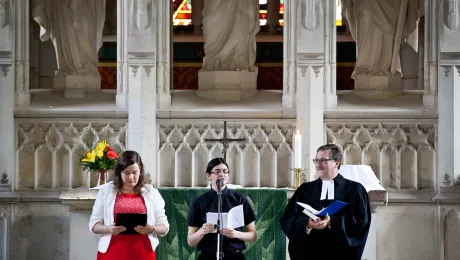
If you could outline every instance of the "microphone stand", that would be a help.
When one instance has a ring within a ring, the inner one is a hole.
[[[222,260],[223,258],[223,242],[222,227],[221,223],[222,217],[222,198],[221,181],[218,181],[216,187],[217,185],[218,203],[218,210],[217,229],[217,248],[216,259],[218,260]]]

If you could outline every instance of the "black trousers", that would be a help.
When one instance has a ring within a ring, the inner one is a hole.
[[[232,251],[230,252],[224,252],[223,260],[244,260],[246,259],[244,255],[241,251]],[[216,252],[210,253],[212,252],[201,252],[198,258],[198,260],[216,260]]]

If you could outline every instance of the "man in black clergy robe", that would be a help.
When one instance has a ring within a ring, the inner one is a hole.
[[[304,183],[298,188],[289,202],[280,221],[282,229],[290,241],[288,248],[291,260],[320,260],[333,260],[337,259],[350,260],[360,260],[366,243],[371,221],[371,210],[367,192],[362,184],[346,179],[338,173],[342,160],[342,155],[338,147],[332,143],[318,148],[314,162],[316,167],[318,180]],[[303,213],[303,208],[296,203],[299,202],[306,203],[317,210],[321,210],[331,204],[335,199],[348,203],[346,206],[332,216],[327,215],[322,219],[315,221]]]

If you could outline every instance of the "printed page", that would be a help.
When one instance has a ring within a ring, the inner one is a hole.
[[[209,223],[217,225],[218,215],[218,213],[209,212],[207,213],[206,214],[206,223]],[[223,213],[221,214],[222,218],[222,228],[227,228],[228,218],[228,213]],[[216,231],[212,232],[215,233],[216,233]]]
[[[298,202],[296,203],[301,206],[305,209],[312,213],[312,214],[317,215],[323,211],[321,210],[322,211],[318,211],[313,208],[309,205],[304,203]]]
[[[237,206],[232,208],[228,213],[228,222],[227,224],[228,228],[234,228],[232,229],[238,228],[244,226],[244,216],[243,205],[239,205]]]

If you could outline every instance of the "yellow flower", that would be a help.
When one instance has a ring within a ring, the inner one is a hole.
[[[85,162],[91,162],[91,163],[95,162],[96,154],[95,150],[91,150],[93,151],[86,153],[86,158],[83,158],[82,161]]]
[[[99,142],[96,147],[96,150],[99,150],[103,152],[105,149],[105,148],[109,146],[104,139],[103,141]]]

